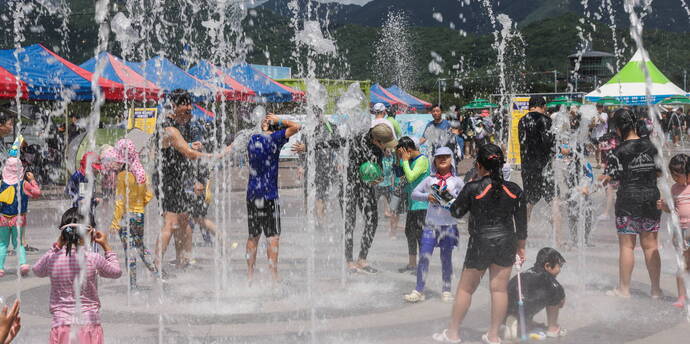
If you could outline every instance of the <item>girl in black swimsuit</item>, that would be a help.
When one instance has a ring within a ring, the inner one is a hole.
[[[494,144],[486,144],[478,148],[477,160],[475,164],[478,174],[478,180],[467,183],[452,205],[451,212],[454,217],[460,218],[469,212],[468,227],[470,235],[463,271],[458,285],[450,323],[448,329],[433,335],[434,339],[439,342],[460,343],[460,326],[470,306],[472,296],[488,268],[490,273],[491,305],[491,324],[488,332],[482,338],[483,343],[500,343],[498,332],[506,313],[508,304],[507,287],[513,265],[516,259],[516,254],[524,261],[527,232],[527,213],[522,190],[517,184],[503,180],[502,170],[505,160],[502,150]]]

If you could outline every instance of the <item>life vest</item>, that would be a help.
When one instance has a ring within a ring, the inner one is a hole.
[[[29,197],[23,193],[22,185],[23,181],[20,181],[18,184],[10,185],[3,182],[0,186],[0,214],[7,216],[15,216],[19,214],[19,210],[21,209],[22,214],[27,212],[28,202]],[[19,202],[21,197],[21,203]]]

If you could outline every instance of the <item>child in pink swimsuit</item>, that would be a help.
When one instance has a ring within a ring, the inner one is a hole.
[[[682,274],[690,272],[690,169],[690,156],[681,153],[674,156],[669,163],[669,169],[675,184],[670,188],[673,196],[675,209],[678,215],[680,223],[682,238],[674,238],[674,244],[681,243],[683,251],[685,271],[679,271],[677,278],[678,300],[672,305],[679,308],[684,308],[686,303],[687,296]],[[658,204],[663,211],[670,212],[669,209],[661,199]]]
[[[98,277],[115,279],[120,277],[122,272],[116,254],[108,244],[107,237],[103,232],[95,231],[93,218],[89,218],[89,225],[85,225],[84,216],[80,214],[78,208],[71,208],[63,214],[59,229],[60,233],[58,240],[49,251],[45,253],[33,267],[34,274],[38,277],[49,277],[51,282],[50,299],[50,311],[52,315],[52,325],[49,344],[68,344],[74,341],[83,344],[100,344],[104,343],[103,331],[100,320],[100,300],[98,294]],[[74,283],[79,281],[81,254],[86,268],[80,295],[75,295]],[[100,245],[104,252],[104,256],[88,250],[84,244],[86,240],[94,241]],[[81,310],[75,310],[77,297],[80,298]],[[71,326],[78,326],[73,336]]]

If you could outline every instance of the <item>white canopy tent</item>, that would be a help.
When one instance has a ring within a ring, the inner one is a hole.
[[[653,105],[666,98],[676,95],[686,95],[686,92],[671,82],[654,64],[643,51],[638,50],[627,64],[613,77],[605,84],[585,96],[588,101],[596,102],[603,97],[614,97],[625,104],[632,105],[643,105],[647,104],[646,91],[646,80],[642,66],[646,65],[650,75],[652,82],[649,92],[650,96],[649,100]]]

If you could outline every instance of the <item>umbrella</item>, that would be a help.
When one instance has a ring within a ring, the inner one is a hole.
[[[610,106],[623,105],[623,103],[616,98],[614,97],[603,97],[597,101],[597,105]]]
[[[681,96],[673,96],[663,100],[660,104],[665,105],[690,105],[690,99],[689,97]]]
[[[496,108],[500,107],[494,103],[490,103],[488,100],[484,99],[475,99],[467,105],[463,106],[462,109],[468,110],[477,109]]]
[[[547,107],[554,107],[562,105],[569,101],[569,100],[567,97],[563,96],[555,98],[553,101],[552,101],[546,104]]]
[[[562,97],[558,97],[556,98],[552,101],[546,104],[547,107],[557,107],[563,105],[567,107],[573,106],[573,105],[577,106],[581,106],[583,104],[577,101],[571,100],[567,97],[563,96]]]

